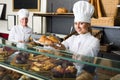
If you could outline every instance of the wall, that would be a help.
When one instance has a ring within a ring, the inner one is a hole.
[[[72,25],[73,27],[73,21],[74,23],[73,18],[74,17],[66,17],[62,16],[64,17],[51,17],[53,18],[49,17],[47,19],[47,32],[55,33],[60,34],[65,34],[65,35],[70,33],[70,29]],[[77,1],[79,0],[59,0],[61,1],[57,0],[48,0],[47,8],[47,12],[53,12],[51,13],[56,12],[57,8],[62,7],[66,8],[70,14],[72,11],[73,4]]]
[[[59,32],[57,33],[60,34],[58,33],[63,34],[68,34],[70,30],[70,27],[73,26],[73,19],[69,19],[71,20],[64,18],[60,19],[56,18],[53,19],[53,21],[55,25],[53,25],[53,27],[51,26],[47,26],[47,31],[46,30],[46,20],[44,17],[44,24],[43,24],[44,26],[42,30],[44,34],[46,32],[51,32],[55,33]],[[59,7],[66,7],[69,11],[70,12],[72,11],[72,7],[74,2],[79,1],[77,0],[59,0],[61,1],[55,0],[41,0],[41,11],[39,12],[47,12],[45,11],[50,12],[55,12],[55,10]],[[33,27],[33,31],[39,33],[41,33],[41,18],[39,17],[32,17],[33,13],[34,12],[30,12],[30,15],[28,25],[32,27]],[[0,0],[0,3],[5,3],[7,4],[6,17],[7,19],[7,15],[16,15],[16,12],[13,12],[12,9],[12,0]],[[0,32],[6,33],[10,33],[9,32],[7,29],[7,21],[1,21],[0,19],[0,24],[1,24],[0,26],[3,30],[0,29]],[[60,26],[59,24],[58,28],[59,27],[59,29],[57,29],[57,32],[56,32],[56,26],[58,25],[55,24],[60,22],[58,21],[63,21],[65,19],[66,22],[63,22],[64,25]],[[61,32],[64,27],[66,29],[65,32]],[[51,29],[51,27],[54,29],[53,31],[48,30]],[[68,4],[63,4],[63,3],[67,3]],[[55,19],[57,22],[54,22]],[[70,23],[71,24],[66,24],[66,23]],[[47,25],[49,25],[48,23],[50,22],[48,22]]]
[[[12,0],[0,0],[0,3],[4,3],[7,4],[6,13],[6,19],[7,19],[7,15],[16,15],[16,12],[13,12],[12,9]],[[0,21],[0,32],[5,33],[9,33],[9,31],[7,29],[7,20],[1,20]],[[41,18],[35,20],[35,22],[36,22],[34,26],[34,32],[39,32],[38,33],[40,32],[40,26],[41,28],[40,23],[40,19]],[[40,7],[41,11],[39,12],[46,12],[46,8],[47,0],[41,0],[41,5],[40,3],[41,6]],[[30,15],[28,25],[32,27],[33,26],[32,21],[33,23],[32,18],[33,12],[30,12]],[[37,31],[35,31],[35,30],[36,30]]]
[[[72,26],[73,28],[74,24],[74,18],[72,17],[66,17],[62,16],[64,17],[47,17],[47,25],[46,23],[47,27],[47,32],[61,34],[65,34],[66,35],[70,33],[71,29]],[[73,8],[73,4],[78,1],[80,0],[48,0],[47,5],[47,12],[53,12],[51,13],[56,12],[57,8],[62,7],[66,8],[68,11],[68,13],[71,13]],[[87,1],[89,0],[84,0]]]

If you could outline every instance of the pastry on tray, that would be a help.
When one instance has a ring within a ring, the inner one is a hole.
[[[47,38],[51,40],[51,41],[55,43],[59,43],[60,42],[58,38],[52,35],[49,35]]]
[[[77,69],[76,70],[75,66],[67,66],[65,69],[65,73],[64,73],[66,78],[75,78],[76,77]]]
[[[114,76],[109,80],[119,80],[120,78],[120,74],[118,74]]]
[[[12,77],[12,80],[17,80],[23,75],[15,71],[8,69],[7,70],[7,74],[10,74],[8,75]],[[9,80],[8,78],[7,80]]]
[[[58,38],[52,35],[46,36],[47,35],[42,35],[39,39],[40,44],[46,45],[50,45],[54,43],[59,43],[60,42]]]
[[[38,61],[32,62],[32,64],[30,68],[32,70],[36,72],[48,71],[52,69],[55,65],[53,62],[54,62],[54,58],[52,61],[52,59],[48,59],[44,61]]]
[[[8,74],[10,73],[6,72],[8,71],[8,69],[1,67],[0,68],[0,80],[14,80],[12,78],[13,74],[12,76]]]
[[[32,66],[31,65],[31,69],[37,72],[43,71],[47,71],[54,67],[55,65],[52,63],[44,63],[34,62]]]
[[[32,61],[38,61],[36,62],[40,61],[39,62],[45,61],[51,58],[44,55],[36,55],[30,58],[28,59]]]
[[[49,49],[40,49],[37,51],[44,53],[54,54],[54,51]]]
[[[0,67],[0,80],[1,80],[1,79],[6,73],[6,69],[2,67]]]
[[[75,67],[74,66],[70,66],[64,67],[60,65],[57,66],[52,69],[53,77],[58,78],[75,78],[76,77],[76,73],[77,71]]]
[[[63,60],[59,60],[54,63],[58,66],[55,67],[51,70],[53,74],[53,77],[58,78],[75,78],[76,76],[76,74],[77,70],[73,64],[74,63],[72,63],[68,61]]]
[[[45,45],[51,45],[53,42],[49,39],[48,39],[46,35],[42,35],[39,40],[40,44]]]
[[[15,52],[16,52],[16,50],[10,47],[4,46],[3,49],[5,51],[7,51],[7,55],[9,56]]]
[[[29,54],[24,52],[19,52],[21,53],[18,53],[10,63],[10,64],[15,66],[18,67],[26,67],[28,64]]]
[[[3,48],[0,48],[0,61],[4,61],[7,60],[8,56],[8,52],[3,50]]]
[[[36,55],[28,59],[32,62],[31,63],[30,70],[37,72],[49,71],[51,69],[56,65],[52,62],[55,62],[56,59],[48,57],[49,56],[41,55]]]

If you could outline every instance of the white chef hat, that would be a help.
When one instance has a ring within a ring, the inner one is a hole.
[[[85,22],[90,23],[91,22],[91,18],[94,12],[94,6],[89,3],[90,2],[84,1],[78,1],[74,4],[73,8],[74,18],[75,16],[74,21],[75,22]]]
[[[19,19],[21,19],[27,17],[28,19],[29,15],[29,11],[26,9],[20,9],[18,12]]]

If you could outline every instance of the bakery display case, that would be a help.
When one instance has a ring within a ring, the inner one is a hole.
[[[93,68],[88,68],[92,66],[96,68],[96,71],[95,76],[97,76],[98,80],[106,80],[102,78],[105,78],[109,80],[114,76],[118,74],[120,74],[120,61],[114,60],[98,57],[90,57],[82,55],[78,55],[81,57],[81,60],[76,60],[72,59],[72,53],[71,53],[68,51],[59,50],[51,48],[47,46],[44,46],[44,48],[42,44],[42,46],[37,44],[37,45],[26,44],[26,45],[25,49],[16,47],[16,43],[10,42],[2,38],[0,38],[0,46],[1,50],[0,55],[0,67],[2,67],[16,72],[27,76],[32,78],[36,80],[75,80],[76,76],[76,71],[77,71],[74,65],[74,63],[78,63],[87,65],[87,69],[84,70],[91,69]],[[103,71],[107,71],[105,72],[103,74]]]

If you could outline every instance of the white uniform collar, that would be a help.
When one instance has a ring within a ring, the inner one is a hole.
[[[78,37],[83,37],[91,35],[89,31],[88,33],[83,34],[79,34]]]
[[[21,29],[23,29],[27,27],[28,26],[24,27],[21,25],[19,25]]]

